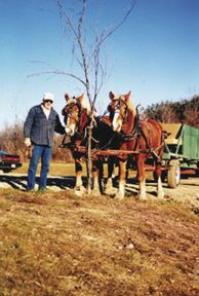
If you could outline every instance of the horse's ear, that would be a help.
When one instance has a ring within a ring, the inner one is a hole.
[[[87,113],[89,113],[91,109],[90,106],[90,104],[88,99],[85,95],[84,97],[84,93],[77,98],[82,108],[87,110]]]
[[[130,98],[131,96],[131,91],[128,92],[128,93],[124,95],[125,100],[127,103]]]
[[[81,103],[84,98],[84,93],[82,93],[78,98],[78,99],[80,102]]]
[[[134,115],[136,114],[136,109],[131,99],[131,91],[130,91],[125,95],[124,95],[126,103],[129,109],[129,110],[133,111]]]
[[[66,92],[64,95],[65,100],[68,102],[70,98],[70,97]]]
[[[109,97],[112,101],[115,97],[115,94],[111,91],[109,93]]]

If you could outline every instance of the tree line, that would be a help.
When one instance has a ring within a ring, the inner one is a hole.
[[[199,95],[195,95],[190,99],[184,99],[176,102],[168,101],[163,102],[154,104],[151,105],[146,108],[145,112],[147,116],[155,119],[163,123],[180,123],[187,124],[194,127],[198,127],[199,129]]]
[[[167,101],[149,105],[145,110],[145,115],[148,117],[153,118],[163,123],[181,123],[190,125],[194,127],[199,127],[199,95],[195,95],[189,99],[185,99],[175,102],[171,101]],[[0,132],[0,150],[5,150],[11,153],[15,153],[20,155],[22,161],[27,160],[29,152],[24,144],[23,129],[23,122],[17,122],[11,126],[5,126]],[[71,154],[67,149],[59,148],[62,140],[62,136],[56,135],[54,139],[53,152],[53,160],[68,161],[72,160]]]

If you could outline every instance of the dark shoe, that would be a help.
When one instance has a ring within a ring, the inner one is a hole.
[[[26,192],[34,192],[34,189],[26,188],[28,189],[25,189]]]
[[[43,193],[47,191],[47,188],[39,188],[38,191],[39,193]]]

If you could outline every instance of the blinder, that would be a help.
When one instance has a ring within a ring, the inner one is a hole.
[[[119,113],[123,121],[125,122],[125,121],[127,117],[128,112],[128,108],[127,104],[124,99],[123,101],[123,99],[121,95],[118,99],[113,100],[111,104],[108,106],[108,110],[110,113],[110,117],[113,118],[115,112]],[[125,108],[124,113],[121,113],[121,109],[124,105]]]
[[[73,97],[73,102],[72,102],[67,106],[66,104],[66,120],[67,122],[67,118],[72,118],[70,119],[74,120],[76,126],[75,131],[75,137],[81,138],[81,137],[85,138],[85,134],[84,130],[88,119],[87,118],[87,114],[86,109],[84,109],[81,105],[81,104],[77,97]],[[76,114],[73,113],[75,112]]]

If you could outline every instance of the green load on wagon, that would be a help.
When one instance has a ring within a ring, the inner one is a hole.
[[[180,170],[191,169],[195,170],[198,174],[199,164],[199,128],[192,127],[185,124],[177,124],[179,123],[172,124],[168,124],[164,123],[166,124],[162,124],[163,130],[167,133],[167,137],[165,140],[165,149],[163,158],[165,162],[165,166],[168,172],[168,185],[171,187],[176,187],[180,180]]]

